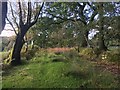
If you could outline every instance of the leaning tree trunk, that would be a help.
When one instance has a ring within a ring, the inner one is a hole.
[[[24,39],[24,37],[27,31],[28,30],[24,27],[25,28],[21,28],[23,29],[19,31],[25,31],[23,32],[19,32],[16,38],[15,44],[13,50],[12,54],[12,58],[11,65],[16,65],[21,64],[21,50],[25,42]]]
[[[19,34],[16,38],[15,44],[13,49],[12,58],[12,62],[11,63],[12,65],[16,65],[21,64],[21,57],[20,53],[23,45],[24,44],[22,35]]]

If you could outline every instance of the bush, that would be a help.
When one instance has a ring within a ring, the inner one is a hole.
[[[70,60],[80,56],[78,52],[74,50],[69,50],[71,51],[64,52],[63,55],[67,58],[65,59],[70,59]]]
[[[96,47],[94,48],[93,49],[94,52],[97,56],[98,57],[103,51]]]
[[[31,47],[29,45],[28,48],[27,52],[24,52],[24,48],[25,49],[23,46],[21,53],[21,55],[22,57],[27,59],[28,60],[32,58],[39,49],[40,48],[36,45],[35,44],[33,48],[29,48]]]
[[[12,59],[13,48],[10,50],[9,51],[7,54],[7,57],[4,59],[3,64],[9,65],[11,63]]]
[[[84,48],[83,50],[82,48],[79,54],[84,57],[88,59],[94,59],[96,56],[96,54],[92,48]]]
[[[100,54],[99,58],[103,60],[112,61],[110,62],[115,62],[119,63],[120,57],[120,51],[118,50],[111,50],[113,51],[108,51],[104,52],[101,54]]]
[[[8,58],[9,57],[9,53],[11,52],[0,52],[0,58],[1,56],[3,61],[4,60]]]

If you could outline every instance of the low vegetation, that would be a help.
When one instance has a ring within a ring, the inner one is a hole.
[[[3,88],[120,88],[119,84],[120,74],[119,62],[120,58],[120,25],[119,26],[120,21],[120,17],[119,10],[120,2],[101,2],[103,3],[92,2],[89,0],[89,2],[74,2],[70,3],[58,2],[43,2],[39,3],[33,2],[36,0],[29,0],[29,2],[22,2],[22,0],[18,0],[20,1],[15,3],[13,2],[4,2],[1,4],[4,8],[2,11],[9,15],[1,15],[6,16],[9,23],[13,28],[14,33],[15,31],[15,36],[2,38],[2,42],[0,42],[1,51],[0,55],[2,55],[2,63],[0,63],[0,68],[2,65],[2,71],[3,79],[2,84]],[[3,30],[5,23],[5,16],[3,18],[4,23],[2,29]],[[5,8],[9,10],[4,10]],[[9,8],[7,8],[7,4]],[[16,7],[16,9],[13,8]]]
[[[118,79],[117,81],[118,76],[117,75],[113,75],[112,73],[107,71],[100,67],[95,63],[85,59],[75,51],[73,50],[67,51],[65,52],[59,51],[59,54],[53,51],[49,52],[50,51],[43,49],[38,50],[40,51],[36,51],[35,56],[28,61],[23,60],[23,64],[15,67],[12,67],[8,69],[4,69],[3,72],[3,88],[117,88],[118,86]]]

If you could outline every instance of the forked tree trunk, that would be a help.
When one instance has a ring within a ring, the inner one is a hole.
[[[25,44],[24,37],[26,33],[29,29],[31,27],[37,22],[40,12],[41,11],[43,6],[44,6],[44,3],[42,3],[42,5],[38,11],[39,12],[35,14],[34,19],[33,21],[31,15],[32,17],[32,9],[31,2],[26,3],[28,4],[28,11],[27,15],[26,19],[27,17],[27,22],[24,22],[23,19],[24,18],[23,15],[23,10],[22,9],[20,0],[18,0],[19,14],[19,23],[17,23],[18,29],[19,27],[18,33],[16,37],[16,39],[12,54],[12,58],[11,65],[16,65],[21,64],[21,54],[20,56],[21,50],[22,49],[24,42]]]

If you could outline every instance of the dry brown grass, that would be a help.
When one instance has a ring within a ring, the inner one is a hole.
[[[71,50],[71,48],[59,48],[55,47],[57,48],[48,48],[47,51],[50,52],[66,52]]]

